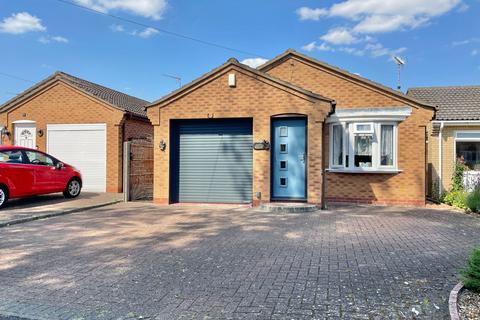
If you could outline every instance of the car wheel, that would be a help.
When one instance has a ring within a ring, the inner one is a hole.
[[[70,180],[63,194],[67,198],[73,198],[77,197],[80,193],[81,189],[81,183],[79,179],[74,178]]]
[[[6,187],[2,186],[0,186],[0,208],[2,208],[4,206],[8,199],[8,189]]]

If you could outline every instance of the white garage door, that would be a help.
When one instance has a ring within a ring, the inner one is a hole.
[[[47,152],[62,161],[75,167],[80,170],[83,178],[83,191],[98,192],[106,192],[106,124],[56,124],[54,125],[47,125]]]

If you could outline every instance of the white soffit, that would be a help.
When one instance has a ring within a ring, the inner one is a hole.
[[[335,113],[330,116],[327,120],[327,123],[339,122],[360,121],[403,121],[412,114],[412,108],[407,106],[403,106],[401,107],[392,107],[370,108],[363,108],[341,109],[336,109]]]

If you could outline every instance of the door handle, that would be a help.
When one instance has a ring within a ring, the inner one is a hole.
[[[302,153],[298,155],[299,162],[300,161],[305,162],[306,158],[306,154],[304,153]]]

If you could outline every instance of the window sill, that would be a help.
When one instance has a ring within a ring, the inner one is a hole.
[[[404,170],[394,169],[354,169],[334,168],[330,168],[332,169],[327,169],[328,172],[335,173],[343,173],[362,174],[366,174],[364,173],[371,174],[395,174],[400,173]]]

